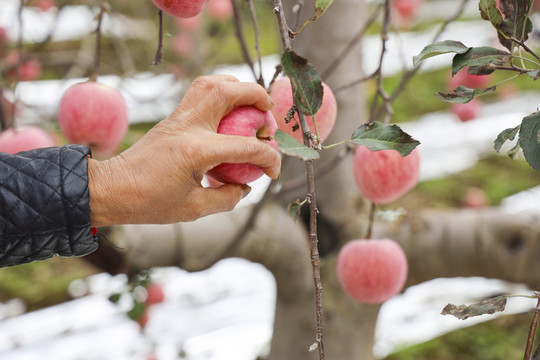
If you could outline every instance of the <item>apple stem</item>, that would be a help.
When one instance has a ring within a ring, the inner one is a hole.
[[[163,38],[163,11],[159,9],[158,14],[159,20],[158,41],[158,46],[152,64],[153,65],[155,66],[160,64],[162,59]]]
[[[372,202],[371,202],[369,214],[369,221],[367,231],[365,238],[366,239],[371,239],[374,220],[376,208],[376,204]]]

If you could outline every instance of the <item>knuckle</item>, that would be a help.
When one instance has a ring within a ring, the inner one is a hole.
[[[211,76],[198,76],[198,77],[194,79],[191,85],[191,86],[196,88],[207,89],[213,86],[213,82],[210,77]]]

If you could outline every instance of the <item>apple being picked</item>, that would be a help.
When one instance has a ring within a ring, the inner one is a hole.
[[[271,110],[277,122],[279,129],[287,133],[293,137],[299,142],[303,143],[303,136],[299,122],[298,114],[295,114],[294,118],[288,123],[285,122],[286,115],[293,105],[293,97],[291,84],[289,77],[283,77],[274,82],[270,90],[270,95],[275,105]],[[321,143],[328,137],[335,123],[337,115],[337,104],[336,99],[331,89],[323,82],[323,93],[322,104],[315,116],[317,128]],[[316,134],[315,128],[312,117],[306,115],[306,120],[311,133]],[[293,129],[296,125],[298,129]]]
[[[121,93],[115,89],[97,82],[89,81],[71,86],[64,94],[60,102],[58,113],[58,119],[61,130],[67,139],[71,142],[90,146],[96,154],[104,156],[114,153],[127,131],[128,125],[128,117],[127,106]]]
[[[276,122],[270,111],[262,111],[252,106],[235,107],[231,112],[222,119],[218,127],[217,132],[221,134],[229,135],[252,136],[257,138],[275,149],[277,148],[277,142],[273,138],[277,128]],[[208,171],[205,175],[222,183],[246,184],[255,180],[262,176],[264,173],[262,169],[255,165],[247,163],[234,164],[232,163],[223,163]]]
[[[207,0],[152,0],[155,5],[161,10],[169,15],[181,18],[189,18],[198,15],[201,11]]]
[[[419,178],[420,158],[416,147],[411,153],[404,157],[396,150],[386,150],[372,151],[363,146],[358,146],[353,157],[353,170],[356,183],[362,195],[371,201],[377,204],[387,204],[393,202],[412,189],[417,183]]]
[[[13,154],[23,151],[32,150],[32,149],[56,146],[59,145],[53,135],[46,131],[38,127],[32,126],[27,126],[16,129],[11,128],[0,133],[0,152],[3,152]]]
[[[347,242],[338,253],[337,262],[337,276],[342,289],[353,299],[363,303],[380,304],[398,294],[404,287],[408,272],[408,265],[406,256],[400,245],[392,239],[358,239]]]

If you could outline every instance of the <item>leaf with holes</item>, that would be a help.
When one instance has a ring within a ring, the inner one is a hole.
[[[402,156],[406,156],[415,149],[414,148],[420,144],[420,142],[414,139],[408,134],[403,131],[398,125],[389,125],[376,122],[371,124],[365,124],[356,129],[351,138],[350,141],[356,144],[365,146],[372,151],[385,150],[392,149],[398,151]]]
[[[313,67],[308,61],[291,50],[285,50],[281,59],[281,63],[286,74],[290,78],[294,100],[294,104],[299,111],[308,116],[314,116],[322,104],[323,90],[321,79]]]

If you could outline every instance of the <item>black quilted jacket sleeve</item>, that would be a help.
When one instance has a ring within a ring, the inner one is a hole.
[[[82,256],[97,249],[97,237],[93,236],[90,225],[90,216],[87,163],[90,149],[80,145],[68,145],[63,147],[56,147],[32,150],[12,155],[0,153],[0,267],[25,263],[48,258],[56,254],[63,256]]]

